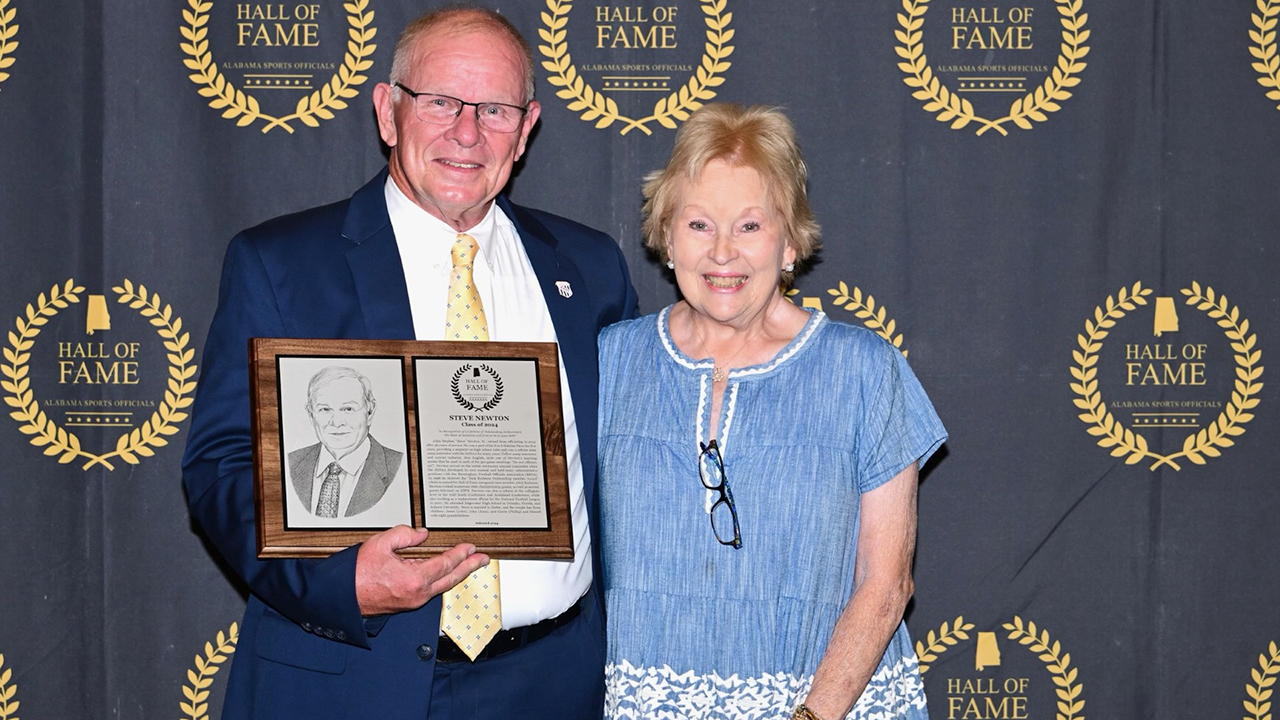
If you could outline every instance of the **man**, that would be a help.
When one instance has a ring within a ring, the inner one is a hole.
[[[218,308],[210,331],[183,470],[192,514],[251,591],[224,703],[224,718],[598,718],[601,714],[603,643],[596,527],[596,334],[604,325],[635,314],[636,298],[621,254],[611,238],[567,220],[514,205],[500,195],[539,115],[529,49],[509,22],[488,11],[454,9],[424,16],[407,27],[398,44],[389,84],[378,84],[373,94],[380,135],[390,150],[389,169],[343,202],[270,221],[233,239],[225,261]],[[446,334],[459,339],[554,340],[559,343],[575,554],[573,562],[501,561],[497,570],[502,630],[471,660],[441,634],[442,592],[456,608],[462,579],[490,571],[487,558],[465,543],[426,561],[401,559],[394,550],[423,542],[428,533],[400,526],[323,560],[257,560],[256,555],[246,338],[257,336],[417,339],[443,339]]]
[[[399,469],[403,453],[386,448],[368,433],[376,408],[376,401],[367,378],[350,367],[332,366],[319,371],[309,380],[306,406],[318,443],[289,452],[288,459],[291,482],[299,499],[310,513],[322,518],[345,518],[368,511],[383,497]]]

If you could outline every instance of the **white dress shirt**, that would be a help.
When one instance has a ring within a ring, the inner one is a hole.
[[[592,578],[589,530],[583,492],[583,481],[578,434],[570,390],[561,355],[560,374],[572,529],[575,546],[573,561],[502,560],[499,564],[503,628],[527,626],[563,613],[588,591]],[[494,203],[480,223],[465,231],[480,245],[472,273],[485,312],[490,341],[556,342],[557,338],[542,290],[512,221]],[[405,273],[416,339],[439,340],[444,338],[448,286],[452,271],[452,247],[459,232],[414,204],[388,176],[385,186],[385,198]]]
[[[348,507],[353,495],[361,471],[371,449],[367,434],[359,446],[354,450],[336,461],[343,471],[339,479],[339,506],[337,514],[338,518],[346,517]],[[318,514],[318,504],[322,485],[327,474],[329,465],[336,460],[326,446],[321,445],[312,485],[311,511]]]

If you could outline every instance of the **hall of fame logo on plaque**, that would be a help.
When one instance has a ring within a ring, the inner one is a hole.
[[[1074,403],[1091,436],[1114,457],[1123,457],[1128,465],[1151,460],[1150,471],[1165,466],[1178,472],[1186,461],[1200,466],[1232,446],[1254,416],[1262,387],[1261,349],[1242,310],[1213,288],[1194,282],[1168,296],[1159,296],[1138,281],[1106,299],[1085,322],[1083,333],[1077,335],[1071,370]]]
[[[501,402],[504,392],[504,383],[499,373],[486,363],[473,364],[467,363],[459,367],[452,377],[450,388],[454,400],[463,408],[473,412],[489,412]]]
[[[903,11],[897,14],[896,49],[905,84],[914,89],[911,96],[922,102],[925,110],[957,130],[972,126],[978,136],[992,130],[1008,136],[1011,125],[1028,131],[1062,108],[1061,103],[1071,98],[1085,68],[1090,33],[1082,0],[1000,0],[996,2],[971,0],[903,0]]]
[[[697,4],[672,0],[625,3],[612,0],[558,0],[547,0],[547,9],[541,13],[538,48],[549,83],[557,88],[557,97],[567,102],[567,108],[602,130],[617,124],[622,135],[637,129],[650,136],[653,124],[673,130],[704,102],[713,99],[731,65],[727,60],[733,52],[732,13],[727,10],[728,0],[704,0]]]
[[[211,107],[243,128],[260,121],[263,134],[277,127],[293,133],[295,122],[314,128],[348,106],[347,101],[358,96],[357,87],[368,81],[365,73],[373,66],[374,13],[367,0],[338,3],[187,0],[182,16],[180,49],[191,80]]]
[[[976,626],[959,616],[952,622],[945,622],[915,644],[921,674],[929,694],[931,715],[948,720],[1085,720],[1083,686],[1069,652],[1042,627],[1016,616],[996,629],[972,633]],[[941,660],[961,659],[971,657],[973,662],[951,663],[941,668]]]
[[[1252,27],[1249,32],[1250,42],[1249,51],[1254,59],[1252,67],[1258,74],[1258,83],[1267,89],[1266,96],[1269,100],[1280,101],[1280,57],[1277,53],[1276,35],[1277,17],[1280,13],[1280,0],[1256,0],[1256,12],[1251,13]]]
[[[16,22],[16,7],[12,5],[12,0],[0,0],[0,87],[10,76],[8,69],[13,66],[15,59],[13,55],[19,44],[15,38],[19,27]]]
[[[167,444],[187,416],[196,385],[195,351],[182,321],[160,295],[127,279],[111,289],[116,301],[114,310],[104,294],[85,294],[85,288],[71,279],[42,293],[21,311],[8,335],[0,370],[0,390],[20,433],[60,465],[83,460],[82,471],[98,466],[111,472],[120,462],[135,466]],[[106,447],[89,449],[79,435],[101,438]]]

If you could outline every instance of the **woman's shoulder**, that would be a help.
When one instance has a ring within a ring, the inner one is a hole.
[[[837,352],[843,354],[856,354],[883,361],[894,359],[894,355],[902,351],[876,332],[868,328],[835,319],[827,315],[824,322],[825,326],[821,338],[828,352]]]
[[[608,326],[602,330],[602,334],[606,334],[629,333],[633,334],[643,329],[651,329],[655,327],[661,311],[658,312],[619,321]]]
[[[659,333],[660,312],[631,319],[623,320],[610,325],[601,330],[598,343],[601,351],[615,353],[624,349],[634,348],[641,344],[652,344],[656,345],[660,342]]]
[[[638,339],[651,337],[656,340],[658,335],[659,318],[665,310],[635,318],[618,321],[604,328],[600,333],[600,339],[602,344],[607,341],[616,342],[626,342]]]

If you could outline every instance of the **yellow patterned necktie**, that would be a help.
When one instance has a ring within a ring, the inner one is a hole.
[[[467,234],[463,233],[458,235],[452,247],[452,272],[448,292],[445,335],[445,340],[472,340],[485,341],[489,339],[487,321],[480,297],[473,281],[473,263],[479,247],[475,239]]]
[[[442,631],[473,661],[501,628],[498,561],[492,559],[488,565],[477,570],[445,594],[441,622]],[[452,249],[453,273],[449,284],[445,339],[485,341],[489,339],[486,316],[473,277],[473,264],[479,246],[473,237],[464,233],[458,235]]]

